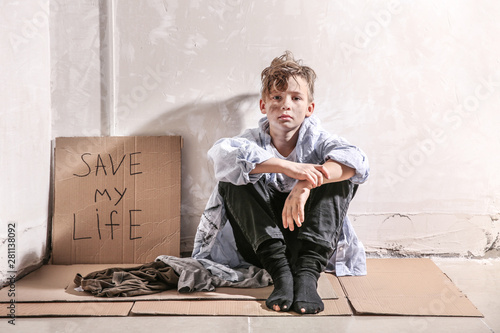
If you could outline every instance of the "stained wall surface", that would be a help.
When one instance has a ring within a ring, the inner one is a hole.
[[[500,52],[497,41],[500,25],[494,21],[500,5],[490,2],[375,1],[350,3],[326,1],[181,1],[115,2],[115,59],[116,69],[115,130],[118,135],[181,133],[185,139],[183,179],[183,236],[188,248],[207,198],[213,187],[211,166],[205,158],[205,152],[217,138],[235,134],[247,127],[254,127],[260,115],[258,108],[260,71],[285,50],[289,50],[317,71],[316,112],[328,130],[343,136],[366,151],[370,159],[372,172],[369,182],[361,188],[351,210],[359,234],[371,251],[388,250],[433,253],[453,253],[481,255],[498,237],[498,223],[500,180],[497,170],[500,160],[500,137],[496,129],[500,123]]]
[[[29,96],[19,104],[2,86],[1,99],[25,107],[18,112],[12,107],[3,113],[10,115],[9,122],[16,122],[34,113],[26,104],[40,103],[45,113],[50,102],[51,113],[26,133],[42,139],[42,151],[30,141],[20,141],[24,148],[46,158],[37,181],[42,182],[37,200],[47,201],[50,139],[58,136],[123,135],[158,135],[181,134],[184,138],[182,181],[182,251],[190,251],[200,215],[215,184],[206,152],[216,139],[237,134],[247,127],[254,127],[261,116],[258,107],[261,70],[285,50],[290,50],[318,73],[315,98],[317,115],[327,130],[340,135],[362,148],[369,156],[372,171],[369,181],[361,187],[349,211],[356,231],[370,253],[425,254],[478,256],[492,255],[499,247],[500,176],[497,170],[500,163],[500,111],[500,42],[499,3],[491,1],[360,1],[352,2],[313,0],[244,1],[240,0],[201,1],[154,0],[144,1],[120,0],[55,0],[50,2],[50,31],[45,27],[41,38],[30,44],[41,56],[22,54],[28,59],[6,58],[5,51],[11,52],[11,41],[2,39],[2,65],[32,76],[26,85],[23,76],[13,78],[16,94],[25,90]],[[29,22],[39,5],[6,1],[5,9],[22,8]],[[3,143],[16,137],[1,132],[2,148],[18,165],[26,159]],[[46,66],[29,73],[22,64],[34,62],[50,61],[50,97]],[[16,172],[12,171],[12,186],[28,192],[29,180]],[[25,213],[43,217],[46,228],[46,209],[36,206]],[[20,31],[24,25],[13,21],[2,28]],[[27,219],[17,211],[16,219]],[[10,162],[1,168],[14,168]],[[2,202],[9,197],[2,191]]]

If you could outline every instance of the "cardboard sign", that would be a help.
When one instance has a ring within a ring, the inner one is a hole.
[[[152,261],[159,255],[166,255],[180,256],[180,246],[181,136],[163,136],[161,137],[97,137],[57,138],[55,152],[55,196],[52,237],[52,263],[57,264],[95,264],[144,263]]]

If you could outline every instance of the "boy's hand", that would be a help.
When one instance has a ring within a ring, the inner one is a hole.
[[[288,161],[277,158],[272,158],[256,165],[250,174],[265,173],[281,173],[286,175],[291,178],[296,179],[300,181],[305,180],[314,188],[322,185],[325,179],[330,180],[332,174],[330,170],[324,165],[301,163]]]
[[[305,204],[309,196],[310,192],[313,187],[307,180],[300,180],[294,187],[286,199],[282,213],[282,218],[284,229],[289,228],[291,232],[295,229],[294,225],[297,225],[297,227],[301,227],[305,217],[304,210]]]
[[[324,178],[328,179],[330,178],[330,174],[327,168],[323,165],[309,164],[305,163],[287,162],[284,168],[283,173],[289,177],[299,180],[299,181],[304,180],[308,181],[312,186],[314,188],[322,185],[324,181]]]

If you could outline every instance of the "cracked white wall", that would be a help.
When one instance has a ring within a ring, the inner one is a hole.
[[[428,255],[476,257],[489,256],[498,257],[498,250],[500,246],[500,229],[498,221],[498,215],[468,214],[447,214],[415,213],[413,214],[353,214],[352,217],[356,226],[357,233],[367,246],[368,251],[383,255],[400,255],[405,256]]]
[[[498,43],[500,3],[488,1],[375,1],[337,2],[314,0],[245,1],[241,0],[202,1],[152,0],[146,1],[118,0],[55,0],[50,2],[50,96],[47,69],[49,40],[47,27],[38,28],[36,37],[27,44],[30,50],[10,59],[11,41],[2,36],[2,68],[10,69],[10,79],[2,82],[1,101],[9,101],[10,109],[2,109],[2,130],[28,119],[37,119],[37,124],[18,125],[18,133],[1,131],[3,167],[11,178],[0,199],[9,205],[10,219],[17,219],[42,230],[46,228],[50,137],[66,135],[148,135],[181,134],[184,138],[182,181],[182,250],[189,252],[200,215],[214,184],[211,165],[206,158],[206,151],[217,138],[236,134],[246,127],[254,126],[260,115],[258,108],[260,71],[276,56],[288,49],[317,71],[316,113],[328,130],[343,136],[367,152],[373,169],[369,181],[359,189],[350,211],[357,232],[369,251],[379,253],[461,255],[483,256],[488,250],[499,249],[500,176],[497,170],[500,163],[500,111],[500,47]],[[9,20],[1,28],[19,32],[34,18],[40,21],[38,3],[7,1],[2,5],[2,16]],[[36,201],[24,206],[8,193],[15,188],[22,193],[37,193]],[[27,236],[26,240],[41,253],[46,237],[42,231],[36,236]],[[25,163],[30,153],[45,160],[36,165]],[[19,165],[36,172],[25,176]],[[14,14],[23,16],[17,21],[8,18]]]

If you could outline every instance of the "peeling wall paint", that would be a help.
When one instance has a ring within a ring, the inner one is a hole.
[[[2,7],[3,29],[26,35],[28,51],[13,58],[11,41],[2,37],[2,65],[12,78],[12,88],[4,79],[0,100],[9,102],[9,108],[2,112],[2,121],[31,124],[17,133],[1,132],[2,153],[7,150],[13,164],[2,163],[12,177],[8,186],[29,192],[29,180],[14,167],[27,159],[22,152],[34,152],[46,158],[37,172],[37,205],[25,212],[10,210],[16,219],[40,221],[34,225],[41,230],[47,227],[46,207],[50,150],[46,137],[109,135],[157,135],[180,134],[184,139],[182,175],[182,251],[190,251],[200,215],[215,183],[206,152],[216,139],[237,134],[247,127],[254,127],[261,115],[258,108],[261,70],[287,48],[317,71],[316,112],[327,130],[343,136],[367,152],[373,169],[369,182],[360,188],[350,210],[357,233],[371,253],[411,255],[425,254],[479,256],[499,250],[500,176],[497,170],[500,163],[500,111],[500,48],[498,44],[500,3],[488,1],[367,1],[347,2],[286,0],[266,1],[225,0],[213,1],[143,0],[52,0],[50,4],[50,16],[44,16],[39,3],[48,6],[48,1],[32,2],[4,1]],[[18,152],[11,145],[19,133],[38,138],[23,140]],[[45,237],[26,238],[38,247],[37,254],[45,245]],[[43,119],[32,118],[34,106]],[[2,200],[11,204],[9,194],[2,194]],[[50,87],[47,76],[48,67],[50,71]]]
[[[395,255],[404,256],[427,255],[478,257],[487,256],[490,251],[499,250],[500,227],[498,216],[463,214],[436,214],[420,213],[418,214],[361,214],[352,214],[352,218],[357,234],[363,241],[367,251],[374,255]]]

